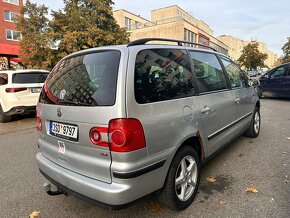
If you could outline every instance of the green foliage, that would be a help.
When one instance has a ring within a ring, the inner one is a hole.
[[[288,41],[286,42],[282,48],[284,55],[284,57],[282,59],[282,63],[285,63],[290,62],[290,37],[288,37]]]
[[[23,37],[20,45],[23,56],[23,60],[33,66],[45,68],[50,68],[56,64],[61,58],[73,52],[89,48],[110,45],[121,44],[125,44],[129,42],[129,36],[124,28],[120,28],[113,16],[112,7],[113,2],[110,0],[64,0],[64,10],[52,11],[52,21],[46,18],[48,8],[43,5],[38,6],[29,2],[28,0],[21,12],[27,16],[20,18],[18,25],[18,29],[22,31]],[[30,26],[32,28],[26,28]],[[37,22],[32,21],[37,20]]]
[[[48,12],[48,8],[43,5],[39,5],[32,3],[28,0],[27,0],[25,5],[21,9],[21,14],[23,15],[18,17],[17,24],[17,28],[22,34],[22,38],[20,42],[20,53],[21,53],[20,57],[29,68],[49,68],[50,64],[47,57],[50,52],[49,39],[47,36],[48,30],[49,29],[47,16]]]
[[[260,52],[258,48],[259,44],[258,42],[251,42],[243,48],[242,53],[242,54],[238,60],[238,61],[242,67],[243,66],[249,69],[257,69],[257,67],[264,67],[264,61],[267,59],[268,55]]]

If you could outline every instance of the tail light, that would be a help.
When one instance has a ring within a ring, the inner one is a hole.
[[[89,136],[92,143],[99,146],[108,147],[108,143],[107,139],[108,135],[108,128],[98,127],[93,127],[90,131]]]
[[[118,152],[128,152],[138,150],[146,147],[145,137],[144,132],[142,125],[139,120],[132,118],[121,118],[119,119],[112,119],[109,123],[109,128],[97,127],[93,127],[90,131],[89,136],[92,143],[99,146],[109,147],[111,151]]]
[[[146,147],[145,137],[143,128],[141,123],[139,120],[132,118],[123,118],[119,119],[112,119],[109,124],[110,142],[110,150],[116,152],[128,152],[144,148]]]
[[[37,105],[36,110],[36,126],[38,131],[41,131],[42,129],[42,121],[40,115],[41,110]]]
[[[7,88],[4,90],[8,93],[13,93],[27,90],[27,88]]]

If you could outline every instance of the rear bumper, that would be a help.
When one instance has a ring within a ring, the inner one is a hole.
[[[83,195],[80,193],[72,190],[64,186],[57,182],[47,175],[41,170],[40,169],[41,174],[50,182],[57,187],[62,194],[66,194],[71,195],[75,197],[90,203],[95,205],[99,207],[115,210],[121,209],[125,208],[134,203],[136,202],[134,201],[126,204],[118,205],[112,205],[101,202]]]
[[[79,174],[62,167],[50,161],[39,152],[36,156],[38,166],[42,174],[53,184],[65,193],[67,193],[99,206],[112,209],[118,209],[123,208],[133,203],[143,197],[161,188],[160,184],[156,183],[156,177],[160,172],[161,168],[132,179],[126,179],[118,180],[122,182],[105,183]]]
[[[34,113],[36,109],[36,106],[17,106],[12,108],[8,111],[4,113],[7,115],[11,115],[24,114]]]
[[[32,100],[28,100],[22,101],[17,98],[15,94],[16,93],[8,93],[7,96],[3,97],[1,103],[2,108],[4,112],[8,115],[11,115],[25,113],[33,112],[33,110],[35,110],[37,103],[38,98],[36,98]]]

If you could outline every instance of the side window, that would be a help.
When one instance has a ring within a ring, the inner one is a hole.
[[[270,78],[271,79],[284,76],[287,70],[287,66],[282,66],[278,68],[271,73]]]
[[[195,74],[196,74],[198,88],[200,93],[215,91],[225,89],[227,88],[227,84],[225,76],[222,70],[222,68],[217,58],[214,54],[202,52],[190,51],[192,52],[190,52],[193,64]]]
[[[221,57],[222,62],[224,66],[229,77],[230,83],[232,88],[234,89],[238,88],[242,88],[247,87],[247,78],[245,74],[235,63],[228,59],[223,57]]]
[[[135,95],[136,101],[141,104],[161,101],[180,98],[191,96],[195,94],[194,82],[189,60],[185,50],[171,49],[152,49],[140,51],[137,55],[135,66],[135,78],[134,76]]]
[[[2,85],[6,85],[8,82],[8,75],[5,73],[0,73],[0,87]]]

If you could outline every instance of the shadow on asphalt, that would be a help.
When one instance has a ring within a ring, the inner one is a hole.
[[[30,113],[32,114],[20,115],[13,115],[11,121],[9,122],[17,121],[29,118],[35,118],[35,113]]]

